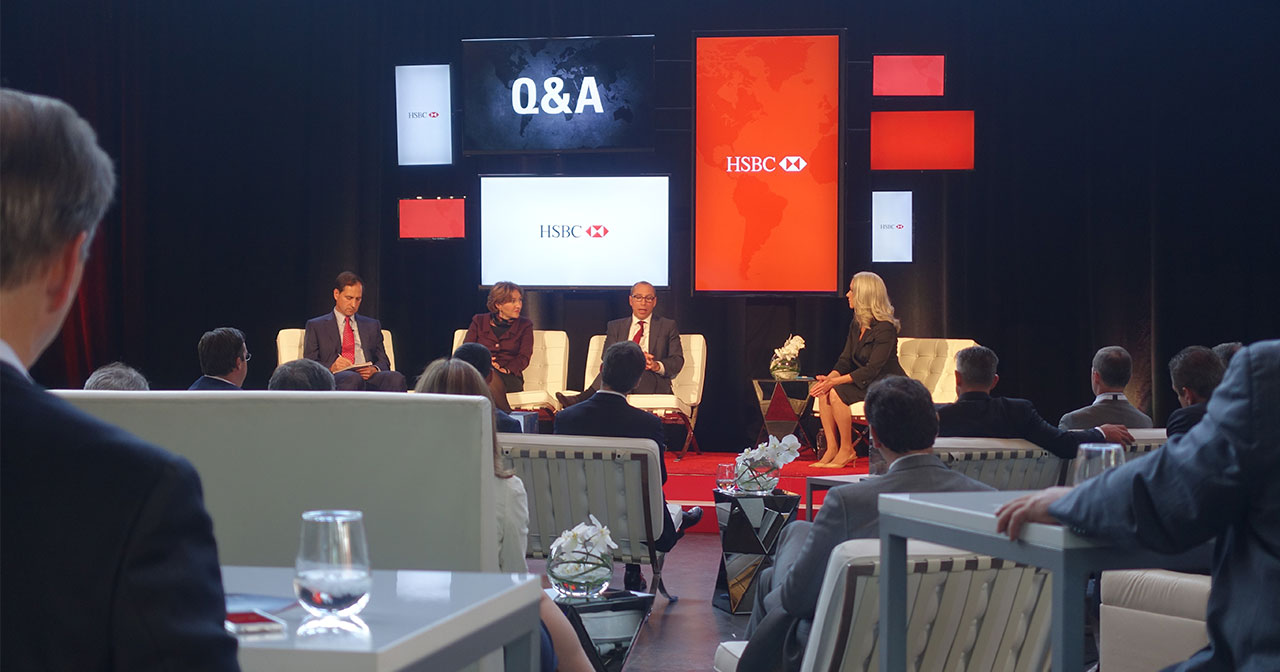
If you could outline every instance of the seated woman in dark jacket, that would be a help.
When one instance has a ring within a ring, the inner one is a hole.
[[[512,282],[503,281],[497,283],[491,288],[486,304],[489,312],[474,315],[463,341],[479,343],[491,350],[494,374],[490,380],[489,385],[494,405],[505,412],[512,411],[505,395],[509,392],[524,391],[523,371],[529,366],[533,345],[533,326],[530,320],[520,316],[523,303],[523,293],[520,287]]]
[[[897,359],[897,337],[899,326],[883,280],[876,273],[860,272],[852,278],[846,297],[855,314],[844,350],[830,373],[818,376],[810,392],[817,400],[828,449],[820,461],[809,466],[832,468],[842,468],[855,459],[855,443],[852,428],[851,404],[864,400],[866,392],[871,383],[886,377],[905,374]]]

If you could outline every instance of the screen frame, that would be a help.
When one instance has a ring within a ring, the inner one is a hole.
[[[668,230],[667,249],[667,281],[659,284],[643,278],[635,280],[649,282],[657,289],[671,290],[672,252],[672,203],[671,192],[672,174],[664,172],[651,172],[622,174],[608,173],[477,173],[475,206],[481,210],[476,218],[478,258],[475,268],[480,269],[483,261],[484,214],[482,206],[482,178],[606,178],[659,177],[666,178],[668,190],[667,209],[667,226]],[[520,284],[521,289],[542,291],[589,292],[612,292],[622,289],[629,290],[633,285],[564,285]],[[478,289],[488,289],[493,286],[480,281]]]
[[[848,96],[846,89],[846,60],[847,28],[834,29],[722,30],[693,31],[691,41],[690,77],[691,94],[690,211],[690,297],[724,297],[839,297],[844,295],[845,259],[845,187],[846,139]],[[836,224],[837,228],[836,274],[834,291],[799,291],[777,290],[766,291],[748,290],[697,290],[697,250],[696,246],[697,224],[697,90],[698,42],[699,38],[735,37],[824,36],[838,36],[838,102],[837,129],[838,147]]]
[[[467,110],[468,104],[465,86],[461,89],[461,118],[459,143],[462,147],[462,156],[529,155],[538,156],[569,154],[637,153],[656,153],[657,125],[655,113],[652,143],[647,147],[602,148],[478,150],[469,148],[466,138]],[[461,40],[462,52],[459,58],[459,66],[465,76],[458,79],[460,83],[466,76],[466,43],[495,42],[519,42],[539,40],[612,39],[648,38],[651,56],[649,60],[649,71],[650,81],[656,85],[656,34],[627,34],[625,35],[585,35],[554,37],[465,38]],[[651,108],[656,114],[656,90],[650,93],[655,97],[651,102]]]

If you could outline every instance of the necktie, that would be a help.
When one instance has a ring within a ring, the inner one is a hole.
[[[642,339],[644,334],[644,329],[645,321],[639,321],[638,324],[639,327],[635,335],[632,340],[638,345],[641,344]]]
[[[342,342],[342,356],[354,363],[355,361],[355,343],[354,332],[351,325],[351,319],[349,316],[345,318],[345,324]]]

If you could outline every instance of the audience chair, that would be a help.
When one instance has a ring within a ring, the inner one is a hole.
[[[1049,670],[1052,578],[1048,572],[1004,560],[916,540],[908,540],[908,601],[907,650],[908,670]],[[859,538],[836,546],[829,560],[801,668],[802,672],[879,669],[878,629],[879,609],[880,540]],[[745,641],[722,642],[713,659],[716,672],[733,672],[744,655],[750,655]]]
[[[1026,440],[977,437],[938,437],[934,445],[934,453],[953,470],[1000,490],[1030,490],[1051,487],[1060,483],[1064,460]]]
[[[278,333],[276,341],[277,347],[277,365],[303,358],[305,329],[281,329]],[[397,370],[392,334],[389,330],[383,329],[382,333],[388,360],[391,366],[391,370]]]
[[[1211,581],[1209,576],[1162,570],[1104,571],[1101,576],[1100,639],[1100,669],[1110,672],[1141,672],[1160,669],[1186,659],[1209,643],[1205,621]]]
[[[1156,428],[1152,429],[1129,429],[1136,442],[1125,446],[1125,461],[1128,462],[1145,456],[1164,445],[1167,441],[1166,428]],[[1075,468],[1080,458],[1064,463],[1064,471],[1060,482],[1065,485],[1075,485]]]
[[[523,373],[525,391],[507,394],[508,405],[513,409],[522,410],[555,409],[558,405],[554,393],[565,391],[568,366],[568,332],[534,329],[533,334],[533,347],[529,365]],[[464,343],[466,329],[455,330],[451,353]]]

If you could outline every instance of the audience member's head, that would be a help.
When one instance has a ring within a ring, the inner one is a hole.
[[[222,327],[204,333],[199,342],[198,351],[202,375],[222,378],[240,386],[247,374],[247,362],[250,356],[247,350],[243,333],[238,328]]]
[[[418,380],[415,391],[419,393],[445,394],[483,397],[493,403],[488,386],[471,364],[459,358],[450,359],[442,358],[430,363]],[[514,472],[502,467],[502,460],[496,436],[496,423],[493,427],[493,458],[495,475],[501,477],[510,477]]]
[[[1169,362],[1169,368],[1173,390],[1177,393],[1180,404],[1184,407],[1209,401],[1214,390],[1222,380],[1225,368],[1221,358],[1208,348],[1203,346],[1189,346],[1177,353]]]
[[[4,130],[0,148],[0,250],[0,337],[10,345],[25,366],[30,366],[55,338],[73,301],[96,228],[110,202],[116,181],[111,159],[99,148],[94,130],[70,107],[59,100],[8,89],[0,89],[0,129]]]
[[[631,341],[623,341],[610,346],[603,355],[601,373],[601,383],[604,388],[618,393],[627,394],[637,385],[645,369],[646,361],[644,353],[637,344]]]
[[[465,362],[475,368],[483,380],[488,381],[492,373],[492,353],[484,344],[474,343],[464,343],[453,352],[452,357]]]
[[[89,377],[84,384],[84,390],[144,391],[150,390],[148,380],[137,370],[121,362],[113,362],[97,368]]]
[[[1212,351],[1222,359],[1224,368],[1229,366],[1231,360],[1234,356],[1244,345],[1240,342],[1224,342],[1213,347]]]
[[[270,378],[268,385],[268,390],[281,391],[331,391],[335,389],[335,381],[333,376],[325,366],[313,360],[303,358],[284,363],[277,367]]]
[[[939,420],[930,392],[918,381],[904,376],[892,376],[873,383],[868,390],[865,401],[865,412],[876,445],[881,451],[901,455],[931,449],[938,432]],[[892,461],[892,456],[885,454],[887,460]]]
[[[989,392],[997,383],[1000,377],[996,374],[999,360],[993,350],[984,346],[976,345],[957,351],[955,358],[957,391],[962,394],[969,391],[980,391]]]
[[[1095,394],[1100,394],[1106,392],[1122,392],[1130,381],[1132,368],[1132,358],[1125,348],[1118,346],[1107,346],[1098,350],[1092,361],[1092,374],[1091,379]]]

